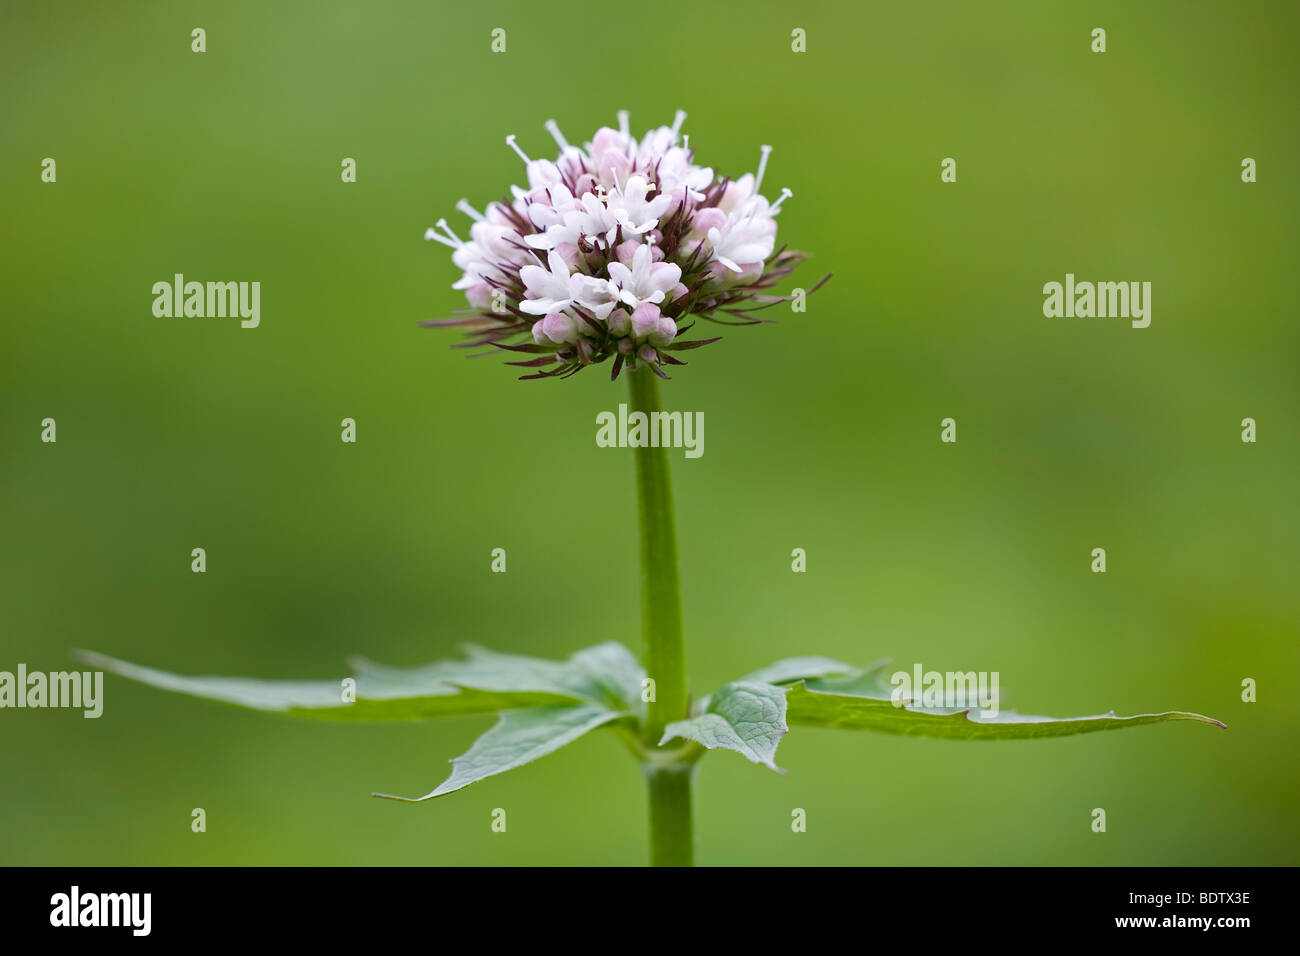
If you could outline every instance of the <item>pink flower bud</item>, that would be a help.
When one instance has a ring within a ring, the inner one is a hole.
[[[615,336],[624,336],[631,330],[631,319],[626,310],[620,308],[611,312],[607,319],[607,323],[610,330]]]
[[[577,338],[577,326],[574,318],[564,313],[548,313],[541,322],[543,333],[547,339],[556,344],[573,343]]]
[[[673,319],[662,315],[658,321],[655,328],[649,335],[650,344],[661,347],[669,345],[677,333],[677,326]]]
[[[649,335],[657,329],[661,314],[657,305],[647,302],[643,302],[635,308],[631,316],[631,323],[634,336],[639,340]]]

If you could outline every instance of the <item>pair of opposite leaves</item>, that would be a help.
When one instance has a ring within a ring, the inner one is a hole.
[[[646,718],[641,686],[646,674],[634,656],[619,643],[609,642],[579,651],[562,662],[467,647],[467,658],[406,668],[385,667],[363,659],[353,659],[355,699],[345,700],[339,681],[271,681],[232,677],[185,677],[86,651],[78,652],[84,662],[157,687],[253,709],[324,719],[359,721],[395,721],[498,712],[501,718],[461,756],[453,759],[451,776],[424,797],[398,799],[416,802],[449,793],[487,777],[527,764],[602,726],[621,726],[635,732]],[[695,705],[691,717],[669,724],[659,745],[681,737],[709,749],[729,749],[781,773],[774,761],[777,745],[792,725],[875,731],[902,735],[972,740],[1027,739],[1063,736],[1183,719],[1224,727],[1221,722],[1198,714],[1175,712],[1118,717],[1114,714],[1062,719],[1003,712],[992,718],[964,708],[927,708],[915,703],[897,706],[886,681],[886,660],[862,669],[820,656],[784,659],[727,684]]]

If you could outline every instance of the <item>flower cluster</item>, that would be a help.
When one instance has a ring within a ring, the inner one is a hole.
[[[612,357],[612,376],[643,363],[665,378],[662,366],[685,364],[671,353],[712,343],[718,339],[683,339],[696,317],[725,324],[754,324],[761,321],[750,313],[790,299],[765,292],[799,263],[804,255],[775,247],[776,217],[791,192],[786,188],[771,202],[760,193],[771,148],[763,145],[757,172],[732,181],[694,163],[688,138],[679,133],[686,114],[679,111],[672,126],[652,130],[639,140],[630,135],[627,112],[621,111],[618,130],[602,127],[582,149],[569,144],[552,119],[544,125],[560,149],[556,160],[530,159],[510,135],[505,141],[524,161],[528,185],[479,212],[462,199],[456,207],[473,221],[465,242],[442,219],[425,236],[453,248],[452,261],[464,274],[452,287],[464,291],[471,308],[462,317],[422,323],[428,326],[464,326],[469,336],[463,347],[483,346],[537,356],[509,363],[535,370],[523,378],[564,377]]]

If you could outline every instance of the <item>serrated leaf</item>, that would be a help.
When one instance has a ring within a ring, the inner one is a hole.
[[[504,712],[496,725],[479,737],[465,754],[452,760],[453,769],[449,778],[425,796],[413,798],[379,794],[375,796],[407,802],[420,802],[455,791],[490,776],[520,767],[552,752],[592,730],[626,715],[594,704],[583,704],[574,706],[550,706],[529,708]]]
[[[604,704],[609,696],[588,670],[564,663],[472,649],[468,660],[439,662],[412,668],[390,668],[363,660],[355,662],[356,701],[344,702],[341,681],[286,681],[228,677],[178,675],[91,652],[79,652],[78,657],[95,666],[156,687],[253,709],[320,719],[352,721],[414,720],[453,715],[490,713],[510,709],[589,702]]]
[[[709,749],[721,748],[734,750],[753,762],[761,764],[781,773],[785,772],[774,763],[774,755],[780,739],[788,730],[786,719],[786,688],[753,681],[737,681],[724,686],[711,696],[706,713],[667,725],[659,746],[677,737],[694,741]]]
[[[913,704],[898,706],[886,695],[878,693],[874,696],[841,692],[852,684],[845,681],[838,690],[815,689],[812,681],[797,683],[788,689],[786,717],[791,725],[839,728],[948,739],[979,740],[1048,738],[1151,724],[1171,720],[1192,720],[1225,728],[1221,722],[1198,714],[1175,712],[1118,717],[1113,712],[1103,715],[1074,718],[1058,718],[1024,715],[1008,710],[1001,711],[995,717],[983,716],[978,711],[958,708],[924,708]]]

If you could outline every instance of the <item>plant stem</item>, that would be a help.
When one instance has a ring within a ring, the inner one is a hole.
[[[647,675],[655,681],[655,702],[650,705],[647,723],[647,744],[657,745],[665,724],[688,716],[679,576],[672,496],[666,448],[646,446],[635,448],[640,524],[641,556],[642,624]],[[647,416],[660,411],[657,379],[651,370],[643,366],[629,374],[632,410],[644,412]]]
[[[648,764],[644,767],[649,789],[651,844],[651,865],[657,867],[688,867],[693,865],[693,847],[691,795],[693,764],[675,763],[657,766]]]
[[[635,448],[641,547],[642,623],[647,676],[654,680],[655,700],[648,705],[644,743],[649,748],[657,747],[666,723],[687,717],[689,706],[686,683],[679,575],[672,496],[666,447],[644,447]],[[644,765],[649,785],[652,865],[690,866],[693,854],[691,827],[691,765],[682,763]],[[660,411],[657,376],[644,366],[629,373],[631,409],[649,416]]]

